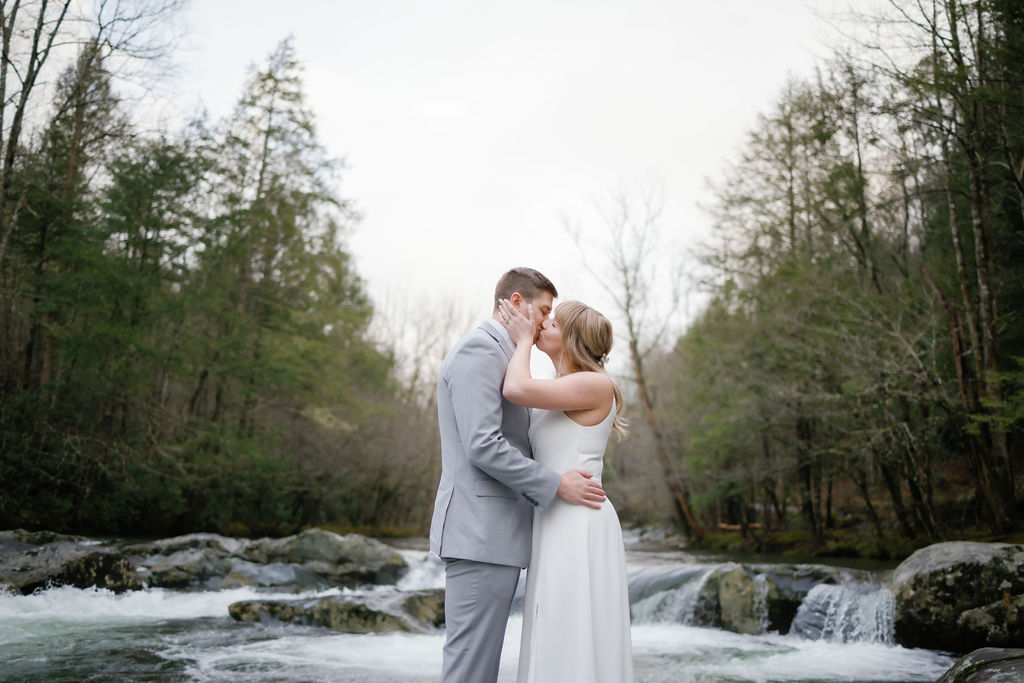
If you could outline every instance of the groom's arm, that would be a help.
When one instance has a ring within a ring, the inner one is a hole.
[[[562,483],[562,476],[525,456],[506,440],[502,432],[502,402],[501,387],[506,365],[506,358],[498,345],[484,337],[468,341],[458,352],[458,357],[449,364],[447,380],[459,433],[466,453],[471,463],[535,505],[544,508],[554,500]]]

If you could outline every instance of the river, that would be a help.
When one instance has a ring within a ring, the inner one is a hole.
[[[274,595],[251,588],[193,592],[153,589],[117,594],[102,590],[60,587],[25,596],[0,593],[0,681],[36,682],[121,681],[348,681],[366,683],[414,683],[438,680],[444,632],[421,634],[345,635],[317,628],[271,623],[237,623],[228,616],[228,605],[239,600],[308,597],[345,594],[339,589],[316,593]],[[744,635],[688,625],[695,595],[707,573],[725,560],[681,553],[633,550],[628,551],[633,618],[632,639],[637,681],[643,683],[809,682],[824,681],[871,682],[935,681],[955,660],[947,653],[905,648],[893,644],[891,596],[882,584],[885,571],[844,570],[840,584],[816,587],[805,597],[789,634]],[[441,564],[422,550],[402,549],[412,568],[399,584],[401,590],[443,586]],[[499,681],[514,682],[522,617],[514,612],[507,631]]]

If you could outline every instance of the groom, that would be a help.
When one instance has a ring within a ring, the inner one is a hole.
[[[507,331],[496,319],[498,299],[507,299],[527,317],[529,304],[539,314],[538,325],[549,316],[557,290],[547,277],[530,268],[515,268],[502,275],[495,289],[493,317],[459,340],[447,354],[439,373],[437,397],[443,466],[430,531],[430,550],[444,559],[446,578],[445,618],[447,635],[443,653],[442,683],[481,683],[496,681],[507,619],[520,574],[530,559],[533,508],[546,508],[557,496],[570,503],[598,508],[605,499],[603,489],[585,472],[573,470],[561,475],[533,461],[528,435],[529,409],[511,404],[501,396],[505,370],[514,347]]]

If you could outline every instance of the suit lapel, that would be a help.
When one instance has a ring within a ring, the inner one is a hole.
[[[514,348],[506,330],[492,319],[487,319],[480,327],[486,332],[496,341],[508,360],[513,356]]]
[[[507,331],[496,321],[492,319],[487,319],[479,327],[496,341],[506,357],[509,361],[514,353],[515,348]],[[531,409],[525,407],[508,404],[506,400],[502,399],[503,405],[507,405],[510,408],[524,412],[526,419],[526,428],[528,434],[532,421],[532,413]],[[532,451],[529,450],[529,444],[527,440],[525,453],[528,457],[533,458]]]

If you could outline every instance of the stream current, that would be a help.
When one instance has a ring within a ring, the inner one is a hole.
[[[60,587],[25,596],[0,593],[0,681],[34,682],[123,681],[348,681],[364,683],[423,683],[439,679],[444,631],[425,634],[346,635],[319,628],[271,623],[237,623],[228,614],[228,605],[241,599],[288,600],[350,593],[347,589],[297,594],[272,594],[252,588],[191,592],[153,589],[117,594],[103,590]],[[825,682],[911,682],[936,680],[956,660],[947,653],[899,647],[892,638],[892,596],[883,584],[884,572],[847,571],[839,584],[815,586],[800,605],[788,634],[745,635],[689,624],[702,583],[721,562],[681,552],[647,552],[630,550],[627,559],[630,576],[633,656],[638,683]],[[412,568],[397,586],[402,590],[443,587],[441,562],[421,550],[401,550]],[[515,681],[522,618],[515,605],[506,634],[499,682]],[[377,587],[372,591],[394,591],[395,587]]]

